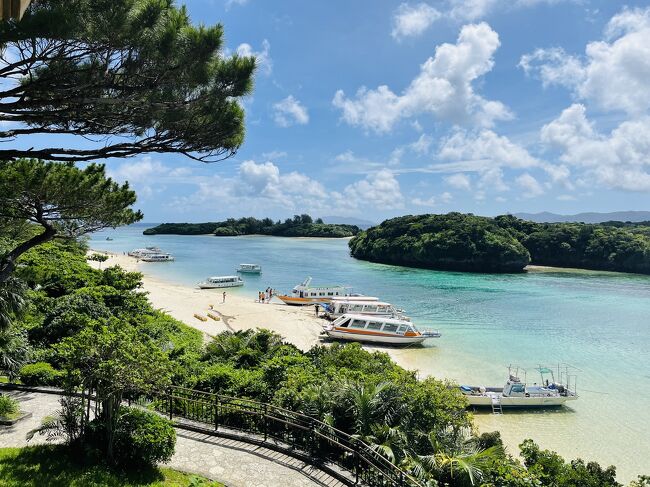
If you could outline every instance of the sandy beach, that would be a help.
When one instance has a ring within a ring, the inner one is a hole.
[[[207,338],[218,333],[228,330],[234,331],[252,328],[267,328],[280,334],[288,341],[303,350],[307,350],[319,342],[319,335],[322,328],[323,320],[315,316],[313,307],[297,307],[287,306],[276,298],[269,303],[257,303],[254,298],[226,289],[203,290],[154,278],[146,273],[146,266],[157,264],[139,262],[134,258],[124,255],[113,254],[101,251],[90,251],[90,253],[99,253],[109,256],[108,260],[100,264],[102,268],[118,265],[129,271],[137,271],[143,273],[143,285],[142,290],[148,293],[148,297],[154,307],[203,332]],[[220,321],[209,320],[203,321],[193,316],[197,314],[206,317],[208,312],[222,317]],[[90,266],[98,268],[99,262],[89,261]],[[225,304],[222,295],[225,290],[226,294]]]

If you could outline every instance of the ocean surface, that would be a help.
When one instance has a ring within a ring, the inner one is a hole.
[[[247,285],[231,292],[253,295],[269,286],[284,292],[311,275],[315,284],[343,284],[358,292],[379,297],[404,309],[417,325],[439,329],[443,337],[422,347],[401,349],[395,353],[411,368],[423,375],[452,378],[463,385],[504,385],[510,363],[526,368],[528,382],[540,382],[535,367],[567,363],[576,368],[578,399],[567,407],[546,411],[515,412],[507,411],[501,416],[477,412],[475,421],[483,430],[499,429],[507,443],[513,445],[528,437],[568,458],[578,457],[617,467],[620,481],[628,481],[643,473],[650,474],[650,276],[584,271],[545,270],[513,275],[477,274],[422,270],[364,262],[350,258],[346,239],[304,239],[256,236],[236,237],[141,235],[149,225],[140,224],[93,234],[89,243],[92,248],[120,253],[155,244],[176,257],[175,263],[148,263],[145,271],[153,276],[191,286],[211,275],[233,275],[238,263],[257,263],[263,266],[262,276],[244,276]]]

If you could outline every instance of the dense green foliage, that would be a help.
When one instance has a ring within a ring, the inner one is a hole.
[[[450,213],[446,215],[427,215],[407,216],[386,220],[378,226],[370,228],[362,232],[350,241],[349,246],[354,257],[383,263],[439,269],[481,272],[519,272],[530,262],[528,251],[508,230],[500,227],[493,219],[457,213]]]
[[[115,436],[115,454],[117,464],[124,466],[136,466],[149,465],[153,466],[160,462],[164,463],[169,461],[173,455],[176,438],[175,430],[169,421],[154,413],[145,411],[135,408],[127,408],[122,406]]]
[[[506,215],[494,218],[480,217],[469,214],[451,213],[444,215],[422,215],[394,218],[358,234],[349,244],[353,257],[390,264],[439,269],[482,272],[520,272],[529,263],[540,265],[650,274],[650,227],[639,224],[534,223]]]
[[[222,25],[193,25],[185,7],[176,7],[174,0],[34,0],[21,21],[4,21],[0,27],[0,49],[16,55],[0,59],[0,72],[5,81],[0,89],[0,121],[10,121],[15,125],[0,132],[0,140],[19,140],[0,149],[1,161],[25,156],[62,161],[90,161],[113,157],[126,157],[149,152],[183,154],[200,160],[215,161],[233,155],[244,141],[244,113],[239,100],[251,92],[256,59],[234,55],[225,57]],[[60,144],[61,138],[33,136],[41,133],[78,135],[82,143],[73,146]]]
[[[219,236],[264,235],[291,237],[324,237],[334,238],[349,237],[357,234],[360,230],[357,226],[342,224],[325,224],[319,218],[315,221],[308,215],[294,215],[293,219],[287,219],[283,222],[279,221],[275,222],[268,218],[261,220],[251,217],[236,219],[232,218],[225,221],[208,223],[165,223],[152,228],[146,229],[143,233],[147,235],[164,234],[194,235],[203,234],[211,234]]]
[[[19,410],[19,405],[17,401],[13,398],[7,395],[0,394],[0,417],[6,417],[13,414],[17,413]]]
[[[24,229],[23,235],[13,235],[14,241],[0,249],[0,284],[8,281],[15,268],[18,258],[30,249],[59,237],[75,238],[100,229],[133,223],[143,218],[141,212],[130,209],[136,199],[135,191],[130,190],[127,182],[121,186],[106,176],[104,165],[90,164],[81,170],[70,163],[45,162],[34,159],[20,159],[0,164],[0,228],[16,226],[22,230],[27,222],[32,227]]]
[[[4,487],[171,487],[223,487],[221,483],[211,481],[199,476],[180,472],[167,468],[152,467],[133,469],[114,469],[99,462],[80,462],[78,456],[62,445],[37,445],[24,448],[0,448],[0,484]]]
[[[35,362],[37,363],[28,364],[22,367],[19,374],[20,380],[24,385],[33,386],[39,385],[48,386],[57,386],[61,384],[63,373],[53,368],[51,364],[46,362]]]

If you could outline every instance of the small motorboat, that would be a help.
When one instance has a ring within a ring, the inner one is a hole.
[[[527,384],[525,376],[523,382],[519,377],[521,373],[526,373],[524,369],[514,366],[508,367],[508,379],[503,387],[493,387],[460,385],[460,389],[470,406],[483,407],[492,407],[493,412],[499,413],[503,407],[533,408],[540,407],[551,407],[564,405],[567,401],[576,400],[578,396],[576,389],[576,376],[569,374],[570,366],[558,366],[555,371],[551,368],[540,366],[536,368],[541,377],[541,383]]]
[[[259,274],[261,274],[262,270],[261,266],[258,264],[249,264],[243,263],[238,266],[236,271],[240,273]]]
[[[244,286],[244,282],[240,276],[213,276],[215,277],[210,277],[205,281],[198,283],[198,287],[202,289],[207,289],[224,288]]]
[[[326,303],[337,297],[348,296],[348,288],[341,285],[325,285],[315,286],[311,284],[312,278],[308,277],[300,284],[294,287],[290,295],[277,294],[277,297],[286,304],[300,306],[312,304],[319,304]]]
[[[328,337],[336,339],[397,345],[402,345],[418,344],[429,338],[438,338],[442,335],[437,331],[420,331],[410,321],[382,316],[375,316],[356,314],[346,314],[323,327],[323,331]]]

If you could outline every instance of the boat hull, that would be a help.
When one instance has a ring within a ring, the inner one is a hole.
[[[201,289],[216,289],[225,288],[240,287],[244,285],[243,281],[242,283],[222,283],[218,284],[206,283],[201,283],[197,286]]]
[[[500,396],[500,405],[505,408],[527,408],[550,407],[555,407],[564,405],[567,401],[576,399],[576,396],[558,396],[512,397]],[[470,406],[477,407],[492,407],[492,397],[487,395],[464,395]]]
[[[427,337],[421,335],[413,336],[390,335],[377,332],[378,333],[367,332],[359,333],[359,330],[351,331],[345,331],[336,329],[328,330],[326,328],[325,332],[327,336],[334,339],[343,340],[363,342],[397,345],[409,345],[422,343]]]
[[[296,297],[285,295],[277,295],[277,297],[287,305],[300,306],[310,305],[317,304],[322,304],[330,302],[331,300],[330,298],[322,297],[304,298]]]
[[[239,273],[250,274],[261,274],[262,271],[260,270],[247,270],[237,269],[236,273],[237,272]]]

